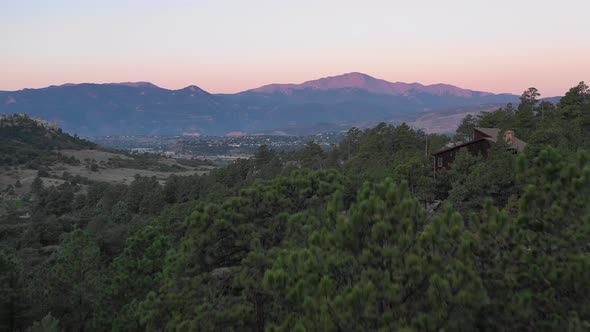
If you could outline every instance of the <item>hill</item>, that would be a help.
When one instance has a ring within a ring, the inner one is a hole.
[[[123,135],[198,134],[222,135],[231,132],[257,133],[278,130],[289,132],[293,130],[311,132],[317,127],[350,127],[366,122],[411,122],[428,113],[473,107],[498,107],[508,102],[517,102],[517,96],[469,90],[446,84],[424,85],[417,83],[388,82],[360,73],[350,73],[297,84],[273,84],[235,94],[211,94],[194,85],[178,90],[163,89],[149,82],[134,82],[103,84],[69,84],[38,89],[26,89],[18,91],[0,91],[0,114],[24,113],[41,117],[60,124],[65,130],[87,136]]]
[[[21,114],[0,116],[0,186],[0,193],[12,189],[19,195],[28,192],[35,178],[39,176],[46,185],[59,185],[74,179],[79,183],[85,183],[97,181],[112,183],[129,183],[138,175],[156,178],[163,181],[172,174],[184,175],[201,174],[212,168],[212,164],[195,160],[188,162],[150,154],[130,155],[120,151],[101,148],[94,143],[66,133],[56,124],[40,119]]]
[[[93,143],[70,135],[64,132],[55,124],[41,119],[33,118],[23,114],[14,114],[16,115],[0,116],[0,156],[0,166],[5,165],[17,165],[25,163],[32,163],[54,155],[54,150],[67,149],[91,149],[97,146]]]

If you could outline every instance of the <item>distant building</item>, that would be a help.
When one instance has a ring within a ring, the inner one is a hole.
[[[435,173],[440,170],[445,169],[449,169],[454,160],[456,155],[461,149],[465,149],[475,156],[480,155],[486,160],[488,156],[488,152],[491,147],[491,144],[497,142],[500,129],[496,128],[481,128],[475,127],[473,135],[473,140],[464,143],[460,142],[449,146],[433,154],[434,158],[434,169]],[[517,138],[513,130],[507,130],[504,135],[504,139],[513,151],[518,152],[523,152],[527,144],[527,143]]]

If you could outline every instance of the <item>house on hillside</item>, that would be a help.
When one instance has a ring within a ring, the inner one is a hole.
[[[473,134],[473,139],[468,142],[451,145],[433,154],[434,158],[434,172],[444,169],[449,169],[454,160],[456,155],[461,149],[465,149],[474,156],[479,155],[483,156],[484,159],[487,159],[489,150],[492,144],[497,142],[500,129],[496,128],[481,128],[475,127]],[[523,152],[527,144],[527,143],[517,138],[513,130],[507,130],[504,134],[504,141],[507,142],[511,149],[516,152]]]

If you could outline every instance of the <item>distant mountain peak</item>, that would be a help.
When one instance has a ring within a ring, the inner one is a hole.
[[[331,76],[314,80],[307,81],[300,84],[271,84],[247,91],[259,93],[278,93],[291,94],[294,90],[311,89],[325,90],[349,88],[367,89],[368,84],[369,85],[377,79],[366,74],[358,72],[353,72],[335,76]]]
[[[138,81],[140,82],[131,82],[111,83],[108,84],[112,85],[116,85],[132,87],[141,87],[146,88],[144,87],[156,88],[160,88],[154,84],[150,82]]]
[[[373,77],[369,75],[359,72],[351,72],[335,76],[331,76],[309,81],[299,84],[272,84],[246,91],[255,93],[270,94],[280,93],[285,94],[292,94],[294,91],[307,89],[320,90],[332,90],[347,89],[362,90],[377,94],[408,96],[413,93],[425,93],[439,96],[444,95],[449,95],[466,98],[469,98],[475,95],[481,96],[486,95],[490,95],[490,93],[475,91],[461,88],[452,85],[439,83],[440,84],[426,85],[415,83],[391,82]]]
[[[331,89],[352,88],[356,88],[370,90],[373,86],[378,84],[380,80],[363,73],[357,72],[348,73],[336,76],[332,76],[310,81],[304,82],[302,85],[306,87],[327,90]]]
[[[346,73],[339,75],[334,76],[330,76],[316,80],[308,81],[309,83],[322,81],[325,82],[340,82],[344,84],[349,84],[353,85],[360,84],[364,84],[370,82],[378,81],[378,79],[367,74],[359,72],[349,72],[351,73]]]
[[[180,90],[189,90],[194,92],[197,91],[203,91],[202,89],[195,85],[190,85]]]
[[[183,92],[187,92],[192,94],[190,95],[208,95],[209,93],[199,87],[195,85],[190,85],[188,86],[183,88],[176,91]]]

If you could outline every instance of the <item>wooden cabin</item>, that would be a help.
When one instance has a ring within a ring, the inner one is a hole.
[[[458,143],[445,147],[445,148],[433,154],[434,160],[434,164],[433,168],[435,173],[440,170],[445,169],[450,169],[456,155],[461,149],[465,149],[475,156],[480,155],[485,159],[487,159],[489,150],[492,144],[496,143],[501,130],[497,128],[485,128],[475,127],[473,133],[473,138],[470,142]],[[527,143],[517,138],[513,130],[507,130],[504,134],[504,139],[515,152],[523,152],[527,144]]]

